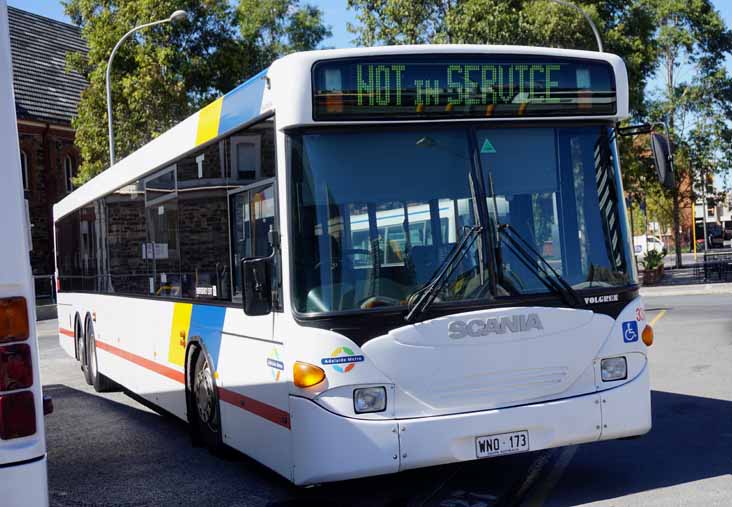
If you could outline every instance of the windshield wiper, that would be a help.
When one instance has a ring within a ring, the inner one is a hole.
[[[410,309],[404,320],[410,322],[418,315],[423,314],[431,305],[439,292],[452,274],[455,268],[469,250],[483,228],[479,225],[465,226],[465,231],[460,241],[455,244],[431,278],[424,285],[414,292],[408,298],[408,304]]]
[[[498,230],[510,243],[509,248],[530,271],[536,275],[543,284],[560,295],[565,301],[569,305],[574,307],[582,304],[582,300],[577,293],[572,287],[530,243],[518,233],[514,227],[507,223],[505,224],[498,224]],[[533,263],[537,260],[541,262],[538,264]]]

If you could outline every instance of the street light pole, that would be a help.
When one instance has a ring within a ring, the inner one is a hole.
[[[187,18],[187,13],[182,10],[177,10],[168,18],[140,25],[130,30],[117,42],[112,51],[108,61],[106,72],[106,92],[108,120],[109,153],[110,157],[110,168],[115,162],[114,137],[113,129],[112,114],[111,82],[110,81],[112,64],[115,54],[120,46],[130,35],[139,30],[145,28],[169,22],[179,21]]]
[[[602,53],[604,51],[602,41],[599,33],[595,25],[587,13],[581,8],[577,5],[569,1],[561,0],[551,0],[554,2],[561,5],[572,8],[582,15],[589,25],[590,25],[598,47],[598,51]]]

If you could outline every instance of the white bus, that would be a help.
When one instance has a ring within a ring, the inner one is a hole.
[[[47,462],[44,422],[44,403],[39,372],[39,358],[35,324],[34,288],[30,263],[30,226],[24,197],[15,110],[7,9],[5,0],[0,0],[0,182],[0,213],[0,236],[4,244],[0,248],[0,504],[6,507],[40,507],[48,505]]]
[[[60,344],[81,362],[87,381],[100,391],[121,386],[189,423],[194,440],[216,449],[227,446],[241,451],[299,485],[396,472],[426,466],[644,434],[651,426],[647,347],[653,339],[639,298],[615,141],[618,121],[628,116],[628,82],[622,59],[606,53],[528,47],[445,45],[315,51],[288,55],[104,172],[55,205]]]

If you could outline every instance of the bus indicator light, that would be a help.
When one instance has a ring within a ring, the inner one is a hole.
[[[21,297],[0,299],[0,343],[26,340],[29,336],[29,326],[26,302],[25,298]]]
[[[642,332],[642,340],[645,345],[649,347],[653,344],[654,340],[654,331],[651,325],[646,325]]]
[[[326,376],[324,370],[317,366],[305,362],[295,361],[293,368],[293,381],[296,386],[303,388],[307,388],[316,385],[325,380]]]

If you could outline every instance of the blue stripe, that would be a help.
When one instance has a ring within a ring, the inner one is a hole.
[[[191,320],[189,331],[189,337],[198,336],[204,344],[213,362],[214,371],[218,370],[218,360],[221,343],[221,332],[223,328],[226,308],[224,307],[194,304],[192,309]]]
[[[218,135],[221,135],[249,121],[259,115],[261,111],[262,102],[266,81],[265,77],[268,69],[265,69],[240,85],[236,88],[224,96],[223,101],[221,115],[219,124]]]

